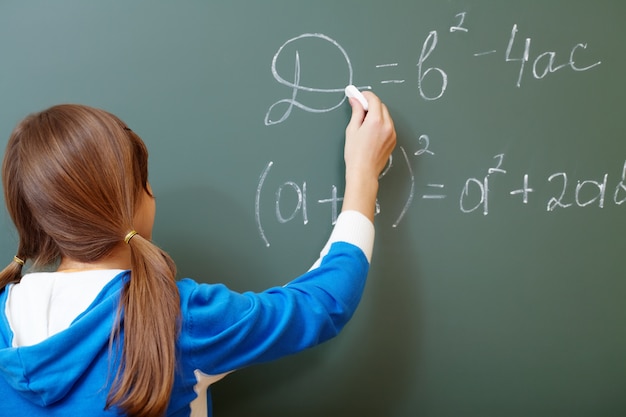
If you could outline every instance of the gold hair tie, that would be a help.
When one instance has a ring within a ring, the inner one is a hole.
[[[125,236],[124,241],[127,245],[129,242],[138,232],[134,230],[132,230]]]
[[[17,256],[14,256],[13,259],[13,261],[17,263],[21,266],[24,266],[25,262],[25,261]]]

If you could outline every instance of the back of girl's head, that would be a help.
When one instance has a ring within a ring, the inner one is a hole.
[[[106,111],[80,105],[59,105],[27,117],[15,128],[9,140],[4,158],[2,175],[6,203],[19,235],[17,254],[19,262],[11,262],[0,274],[0,290],[8,284],[21,280],[21,260],[30,259],[36,265],[46,265],[63,256],[83,262],[97,261],[108,254],[117,245],[123,244],[125,236],[132,230],[135,207],[147,186],[147,151],[142,140],[119,119]],[[121,294],[119,312],[123,317],[111,332],[111,348],[122,345],[121,358],[105,408],[116,406],[125,414],[131,416],[158,416],[165,412],[173,383],[176,363],[175,346],[180,313],[179,296],[175,282],[175,266],[169,255],[138,234],[127,242],[130,249],[131,277],[125,284]]]
[[[20,241],[17,256],[32,259],[35,264],[48,264],[61,254],[83,262],[95,261],[107,254],[131,228],[136,199],[147,183],[147,153],[144,143],[121,120],[106,111],[81,105],[58,105],[27,117],[14,130],[9,140],[3,162],[3,184],[8,210],[16,226]]]

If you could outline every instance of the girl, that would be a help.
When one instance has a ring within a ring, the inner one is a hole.
[[[199,284],[189,279],[175,281],[175,265],[169,256],[150,241],[156,207],[148,180],[148,153],[142,140],[116,116],[99,109],[78,105],[58,105],[24,119],[13,131],[5,152],[2,174],[6,205],[20,237],[15,258],[0,274],[0,392],[3,415],[58,416],[76,415],[181,416],[211,414],[207,386],[231,371],[256,363],[272,360],[311,347],[335,336],[351,317],[361,297],[372,251],[374,210],[379,176],[395,145],[396,133],[386,106],[373,93],[365,92],[369,107],[367,114],[354,98],[345,141],[346,186],[342,210],[322,255],[312,269],[285,286],[258,293],[237,293],[221,285]],[[21,273],[26,261],[32,262],[32,272]]]

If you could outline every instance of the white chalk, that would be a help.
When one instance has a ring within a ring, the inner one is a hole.
[[[345,89],[345,95],[350,98],[354,98],[358,100],[366,112],[368,109],[368,103],[366,99],[360,91],[353,85],[348,85]]]

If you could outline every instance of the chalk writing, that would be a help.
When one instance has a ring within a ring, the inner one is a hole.
[[[489,211],[489,179],[491,174],[498,173],[506,174],[506,171],[501,168],[504,156],[504,154],[499,154],[493,157],[499,161],[496,167],[488,169],[488,174],[480,181],[476,178],[468,178],[466,181],[460,196],[460,210],[465,213],[470,213],[482,206],[484,215],[487,215]],[[466,209],[466,199],[470,194],[470,187],[472,184],[477,185],[479,192],[479,202],[474,206]]]
[[[595,207],[602,210],[609,202],[619,207],[626,202],[626,161],[624,161],[618,182],[612,184],[608,173],[599,174],[597,179],[579,179],[572,181],[566,172],[556,172],[543,179],[550,190],[549,197],[545,204],[547,212],[569,209]],[[458,196],[459,211],[468,215],[478,211],[486,217],[490,212],[490,201],[496,191],[492,189],[491,180],[495,175],[502,176],[511,175],[505,167],[505,154],[498,154],[493,157],[494,162],[486,169],[486,174],[480,177],[468,177],[455,192]],[[397,211],[397,202],[385,206],[378,200],[376,204],[376,215],[384,214],[393,216],[392,228],[396,228],[410,211],[417,197],[423,200],[434,201],[443,201],[448,197],[446,184],[427,182],[424,190],[418,190],[409,154],[402,145],[398,149],[407,168],[409,183],[401,208]],[[276,221],[281,224],[293,221],[300,216],[303,226],[309,223],[307,209],[307,181],[300,185],[288,179],[276,188],[273,199]],[[255,211],[259,233],[266,246],[270,245],[261,222],[261,206],[260,202],[266,178],[274,162],[269,162],[260,175],[257,189]],[[315,200],[318,205],[330,205],[330,223],[334,224],[338,215],[340,204],[343,200],[335,184],[330,184],[330,197]],[[523,173],[521,188],[505,190],[504,194],[512,197],[521,196],[521,204],[528,205],[531,201],[531,196],[537,189],[530,186],[531,174]],[[394,168],[391,157],[388,165],[381,175],[381,179]],[[284,203],[294,208],[286,216],[281,208]],[[286,196],[285,190],[293,190]]]
[[[533,60],[532,72],[534,79],[541,79],[550,74],[569,67],[571,69],[578,72],[587,71],[601,64],[601,60],[587,66],[581,67],[576,64],[576,54],[580,48],[587,49],[587,44],[578,43],[570,50],[568,62],[558,65],[556,64],[557,58],[557,53],[553,51],[549,51],[541,53]],[[505,62],[519,62],[520,68],[516,85],[520,88],[526,64],[530,59],[531,38],[525,38],[523,50],[521,57],[513,58],[512,53],[518,31],[516,23],[512,28],[511,33],[505,55]],[[490,52],[496,52],[495,50]]]
[[[260,206],[260,202],[261,192],[263,188],[264,183],[269,172],[273,164],[274,163],[270,161],[265,168],[260,176],[256,192],[255,201],[255,218],[258,230],[261,237],[267,247],[271,246],[265,234],[263,226],[262,227],[260,212],[261,214]]]
[[[417,158],[437,158],[429,133],[415,136],[416,149],[408,150],[400,144],[395,153],[399,166],[394,165],[394,154],[390,157],[387,165],[380,175],[381,179],[398,168],[408,174],[408,185],[398,201],[391,203],[376,201],[376,215],[391,216],[391,227],[395,228],[399,226],[415,204],[447,204],[449,195],[457,202],[460,212],[470,216],[477,212],[487,217],[492,209],[491,201],[497,194],[519,199],[522,205],[534,204],[538,194],[538,187],[547,186],[549,197],[542,202],[547,212],[594,207],[601,209],[612,203],[619,206],[626,202],[626,160],[622,166],[621,175],[616,184],[608,173],[601,173],[595,178],[571,179],[571,174],[559,172],[540,178],[527,172],[520,173],[520,185],[504,189],[502,183],[494,179],[513,176],[506,167],[506,153],[496,153],[482,174],[468,177],[452,184],[436,181],[427,181],[421,186],[417,185],[413,165]],[[288,96],[273,103],[267,110],[264,121],[267,126],[285,122],[295,108],[312,113],[323,113],[335,110],[345,102],[344,86],[354,83],[354,72],[348,53],[335,39],[320,33],[305,33],[288,40],[278,48],[272,59],[271,69],[275,82],[289,89]],[[584,72],[601,65],[601,61],[589,58],[592,54],[586,43],[574,43],[564,51],[550,50],[536,52],[531,37],[519,38],[520,28],[514,23],[509,31],[502,38],[502,48],[485,49],[471,54],[474,58],[502,55],[503,62],[517,66],[516,76],[510,86],[521,88],[524,80],[533,79],[539,80],[562,71]],[[309,204],[328,208],[330,224],[336,222],[343,198],[337,184],[329,184],[314,191],[325,198],[310,198],[310,184],[306,181],[297,181],[287,178],[269,191],[275,221],[280,224],[298,221],[304,226],[309,225]],[[430,30],[421,45],[416,65],[417,91],[423,102],[432,102],[440,99],[446,94],[449,83],[448,71],[436,62],[434,51],[445,46],[446,39],[442,38],[437,30]],[[339,57],[346,69],[346,74],[337,74],[337,86],[322,88],[304,84],[301,79],[302,63],[299,46],[305,39],[339,52]],[[270,246],[262,220],[269,218],[261,213],[264,206],[261,202],[267,192],[266,181],[274,164],[272,160],[266,164],[259,177],[255,199],[255,216],[259,235],[266,246]],[[396,71],[403,63],[394,61],[374,64],[378,74],[383,74],[380,83],[389,86],[405,84],[407,79],[388,77],[390,71]],[[454,16],[454,24],[448,28],[449,36],[462,36],[470,32],[471,16],[465,11]],[[293,73],[290,77],[280,76],[277,61],[285,59],[287,45],[293,52]],[[301,92],[321,94],[331,97],[330,105],[315,107],[304,102]],[[359,89],[370,89],[370,85],[361,85]]]
[[[616,204],[619,205],[623,204],[626,200],[626,162],[625,162],[622,169],[621,180],[615,190],[613,199]],[[623,198],[620,194],[624,194]]]
[[[426,100],[436,100],[442,97],[447,87],[448,81],[448,74],[440,68],[436,67],[429,67],[424,70],[424,64],[437,45],[438,38],[437,35],[437,31],[431,31],[424,42],[417,65],[418,69],[418,89],[422,98]],[[425,93],[423,87],[423,81],[432,71],[435,71],[441,77],[441,84],[437,95],[430,96]]]
[[[521,194],[522,196],[522,202],[527,205],[529,198],[529,193],[534,192],[534,189],[530,188],[529,185],[529,178],[528,174],[524,174],[523,181],[523,187],[519,189],[514,190],[510,192],[510,195],[516,195]]]
[[[353,84],[353,69],[348,55],[342,46],[335,40],[323,34],[317,33],[306,33],[290,39],[280,46],[272,59],[271,70],[274,78],[278,83],[287,87],[291,90],[289,98],[282,99],[272,104],[269,108],[265,116],[264,122],[267,126],[281,123],[287,119],[291,113],[294,107],[296,107],[307,112],[316,113],[322,113],[331,111],[337,108],[343,104],[345,100],[343,93],[346,85]],[[297,49],[295,54],[293,81],[289,81],[280,75],[277,68],[277,62],[284,50],[286,46],[296,43],[304,39],[315,39],[338,50],[345,61],[348,73],[346,78],[335,88],[318,88],[302,85],[300,81],[301,70],[300,63],[300,55]],[[306,105],[298,100],[298,92],[303,91],[324,94],[334,94],[338,96],[337,102],[329,107],[314,108]],[[272,119],[272,115],[277,107],[277,106],[286,104],[286,109],[278,119]],[[368,86],[362,87],[359,89],[368,88]]]
[[[457,17],[459,21],[458,25],[451,26],[448,30],[452,33],[459,31],[464,32],[468,32],[469,30],[463,26],[467,13],[465,12],[461,12],[463,13],[459,13],[454,17]]]
[[[424,154],[434,155],[434,152],[429,149],[430,145],[430,139],[428,135],[424,134],[423,134],[419,136],[418,140],[420,143],[424,142],[424,146],[416,151],[415,151],[414,155],[418,156]]]
[[[307,224],[308,220],[306,198],[306,182],[303,183],[302,187],[292,181],[287,181],[279,187],[276,193],[276,205],[275,207],[276,217],[280,223],[286,223],[294,219],[298,212],[302,211],[303,224]],[[288,217],[283,217],[280,204],[282,194],[286,187],[288,187],[295,191],[297,198],[297,202],[295,207],[292,212]]]
[[[424,199],[441,199],[446,198],[446,194],[425,194],[421,196]],[[437,184],[431,183],[426,185],[428,186],[426,187],[438,189],[442,189],[445,188],[445,184]]]
[[[415,192],[415,177],[410,163],[406,152],[402,146],[399,146],[400,150],[402,153],[408,169],[410,176],[410,188],[409,192],[408,197],[400,214],[397,219],[393,224],[393,228],[397,227],[400,222],[408,211],[412,204]]]
[[[574,202],[567,203],[568,175],[562,171],[551,175],[548,179],[549,182],[560,182],[562,186],[558,196],[550,199],[547,205],[547,210],[552,211],[558,208],[566,208],[571,206],[575,203],[578,207],[585,207],[597,201],[599,208],[603,208],[604,204],[607,185],[608,174],[604,174],[602,181],[586,180],[577,182],[574,192]],[[586,201],[581,197],[582,189],[589,186],[597,188],[597,193],[591,198]],[[621,184],[617,186],[619,188]]]
[[[382,79],[381,84],[391,84],[389,83],[397,84],[401,84],[405,82],[405,80],[403,79],[389,79],[387,80],[383,80]],[[384,68],[397,67],[399,63],[389,63],[387,64],[377,64],[374,68],[380,69]]]
[[[325,113],[339,108],[345,100],[343,93],[346,85],[353,84],[354,73],[351,61],[345,49],[334,39],[322,33],[306,33],[289,39],[279,47],[272,60],[271,69],[274,79],[281,85],[290,89],[289,96],[272,104],[266,112],[264,123],[268,126],[281,123],[288,119],[294,107],[310,113]],[[528,63],[532,65],[531,74],[534,79],[542,79],[559,71],[568,70],[582,72],[590,70],[600,65],[602,61],[597,61],[582,65],[580,61],[590,60],[581,56],[588,47],[587,43],[577,43],[564,53],[553,50],[541,52],[534,56],[531,50],[532,38],[526,37],[519,46],[518,34],[520,30],[517,24],[513,24],[503,54],[504,62],[519,65],[515,86],[521,87]],[[298,43],[306,39],[314,39],[329,47],[336,49],[345,62],[347,74],[338,74],[337,86],[333,88],[320,88],[312,86],[302,85],[300,77],[302,72],[300,53],[297,48]],[[444,68],[430,63],[433,52],[440,47],[439,32],[431,29],[423,42],[417,62],[417,89],[421,98],[426,101],[437,101],[445,95],[449,81],[448,73]],[[294,74],[288,79],[280,75],[276,64],[288,45],[296,48],[294,59]],[[332,105],[321,107],[313,107],[299,100],[298,93],[302,91],[336,96],[336,100]],[[461,36],[471,31],[467,26],[468,12],[455,14],[456,24],[449,27],[450,36]],[[392,70],[401,66],[400,62],[374,64],[375,68],[381,70]],[[407,79],[385,78],[379,82],[385,85],[403,85]],[[474,58],[497,54],[497,48],[473,53]],[[429,86],[433,91],[426,92],[425,83],[427,79],[436,81],[429,81]],[[359,89],[371,89],[371,85],[361,85]],[[278,108],[284,108],[283,113],[279,112]],[[277,113],[278,118],[272,117]]]

